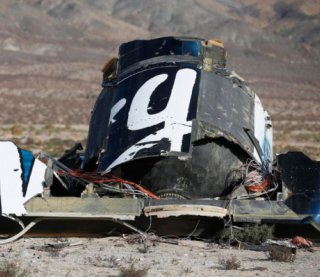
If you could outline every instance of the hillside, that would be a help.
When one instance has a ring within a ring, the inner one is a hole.
[[[53,124],[62,124],[66,126],[87,125],[95,98],[100,90],[101,68],[108,59],[117,54],[118,45],[124,41],[170,35],[181,35],[208,38],[217,37],[223,39],[228,52],[228,68],[236,70],[260,96],[273,118],[277,150],[285,150],[289,148],[304,150],[316,158],[320,158],[320,146],[317,145],[320,137],[320,82],[319,74],[320,64],[320,1],[276,0],[265,1],[251,0],[232,1],[228,0],[181,0],[177,1],[149,0],[85,0],[81,1],[25,0],[1,0],[0,5],[0,110],[0,123],[4,126],[1,133],[2,137],[16,136],[18,140],[26,136],[26,126],[20,134],[13,133],[8,126],[20,124],[38,124],[46,126]],[[46,140],[38,139],[37,147]],[[83,130],[83,139],[87,134]]]

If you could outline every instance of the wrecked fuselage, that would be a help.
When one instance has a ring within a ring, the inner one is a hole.
[[[104,69],[103,89],[96,102],[92,115],[83,169],[90,170],[96,166],[100,174],[112,173],[139,183],[160,197],[165,198],[191,199],[198,198],[212,198],[228,194],[233,187],[240,182],[242,177],[238,169],[249,160],[253,160],[264,168],[266,173],[270,172],[272,159],[272,129],[270,117],[263,108],[257,95],[247,87],[242,79],[234,73],[225,69],[225,49],[219,40],[205,41],[200,39],[165,37],[160,39],[134,41],[120,45],[119,58],[112,60]]]
[[[44,153],[37,159],[30,152],[20,149],[11,142],[0,142],[0,233],[8,232],[1,221],[11,219],[24,229],[18,234],[0,243],[9,242],[23,235],[41,221],[50,220],[45,226],[39,227],[39,234],[55,231],[64,233],[69,226],[73,235],[82,234],[83,229],[98,232],[93,221],[107,221],[110,225],[100,224],[100,232],[119,233],[126,227],[145,236],[144,230],[151,230],[159,234],[206,236],[211,236],[216,228],[252,223],[311,225],[319,231],[319,162],[312,161],[301,153],[288,153],[280,155],[273,161],[272,144],[272,128],[270,116],[263,108],[258,96],[245,85],[243,79],[225,68],[226,54],[222,43],[218,40],[205,40],[189,38],[166,37],[157,39],[133,41],[121,45],[118,58],[105,64],[102,89],[93,110],[86,149],[81,153],[82,147],[78,144],[57,160]],[[85,224],[72,224],[72,220],[81,221]],[[52,224],[58,220],[64,224]],[[272,168],[272,161],[276,167]]]

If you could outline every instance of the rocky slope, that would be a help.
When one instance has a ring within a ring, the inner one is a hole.
[[[320,113],[320,81],[319,77],[320,61],[320,0],[305,1],[291,0],[286,1],[276,0],[265,1],[251,0],[232,1],[228,0],[181,0],[177,1],[149,0],[85,0],[81,1],[25,0],[2,0],[0,4],[0,124],[87,124],[95,98],[100,90],[101,68],[106,61],[117,53],[117,48],[121,42],[139,38],[149,38],[168,35],[179,35],[208,38],[219,37],[224,41],[228,51],[228,67],[234,69],[247,80],[249,84],[260,96],[273,117],[278,151],[291,147],[306,150],[320,158],[320,151],[317,145],[320,128],[318,120]]]

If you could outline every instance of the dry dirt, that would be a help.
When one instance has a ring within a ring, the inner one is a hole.
[[[314,252],[298,249],[295,262],[276,262],[268,260],[265,252],[233,249],[227,247],[222,249],[219,245],[196,241],[180,240],[180,245],[174,245],[166,243],[158,243],[154,246],[150,246],[146,251],[142,244],[128,244],[123,237],[109,237],[107,238],[71,238],[65,239],[45,238],[25,238],[11,244],[0,246],[0,266],[8,266],[14,269],[15,273],[22,276],[119,276],[127,270],[133,274],[133,270],[140,270],[145,272],[147,276],[280,276],[302,276],[311,277],[320,275],[320,247],[314,247]],[[236,270],[226,270],[219,261],[230,258],[233,254],[240,263],[240,268]],[[53,245],[70,245],[54,250]],[[125,276],[144,276],[142,275],[121,275]],[[17,267],[12,267],[13,263]]]
[[[80,124],[75,125],[53,124],[23,124],[5,124],[0,126],[0,136],[2,140],[9,140],[13,141],[22,148],[31,150],[34,154],[38,154],[39,152],[43,151],[52,155],[55,157],[60,157],[64,152],[66,150],[72,147],[75,143],[80,142],[85,147],[88,129],[88,125]]]

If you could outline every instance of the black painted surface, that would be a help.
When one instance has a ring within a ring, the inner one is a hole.
[[[165,37],[149,40],[137,40],[122,44],[119,49],[119,59],[120,57],[119,70],[120,72],[124,69],[140,61],[149,59],[154,57],[174,55],[176,56],[178,55],[191,56],[198,57],[201,53],[201,41],[198,39],[185,39],[173,37]]]
[[[92,170],[97,168],[97,161],[101,151],[106,144],[108,133],[108,125],[110,113],[111,108],[113,104],[113,100],[114,96],[113,87],[105,87],[100,94],[97,99],[94,106],[91,117],[89,128],[88,138],[85,152],[84,163],[84,169],[88,170]]]
[[[116,122],[111,125],[108,129],[108,138],[106,150],[101,156],[98,171],[103,172],[118,157],[131,146],[134,145],[142,139],[164,128],[165,120],[159,123],[143,129],[131,131],[128,127],[128,116],[133,98],[138,90],[144,83],[152,78],[161,74],[168,74],[168,79],[157,87],[151,97],[149,104],[150,110],[148,110],[148,114],[153,114],[161,112],[165,108],[168,103],[175,78],[178,71],[183,68],[191,68],[197,71],[199,71],[194,67],[176,64],[169,67],[166,67],[146,69],[139,74],[133,75],[122,81],[117,85],[115,97],[112,101],[115,103],[122,99],[126,99],[126,104],[116,116]],[[164,138],[157,142],[155,146],[148,148],[147,147],[133,154],[132,158],[153,157],[161,156],[161,152],[169,152],[171,143],[168,139]],[[196,117],[196,101],[190,102],[190,106],[194,106],[193,110],[194,114],[190,117]],[[198,85],[196,84],[193,90],[193,94],[197,95],[198,91]],[[181,92],[181,97],[183,97],[183,92]],[[144,121],[149,119],[140,119]],[[189,147],[187,147],[187,152],[189,151]]]
[[[230,78],[229,72],[223,69],[216,73],[202,72],[200,86],[200,90],[198,102],[198,106],[197,119],[210,124],[220,130],[228,136],[232,136],[232,138],[236,139],[243,149],[245,149],[249,154],[253,152],[253,145],[245,130],[245,129],[254,130],[254,94],[249,92],[242,88],[240,84],[235,82],[234,79]]]
[[[292,209],[295,212],[299,214],[305,214],[313,216],[318,223],[319,221],[318,215],[320,214],[320,162],[312,160],[301,152],[288,152],[277,156],[278,165],[281,175],[282,182],[283,182],[290,192],[289,198],[285,201],[286,205]]]
[[[224,69],[218,68],[211,72],[202,71],[201,41],[172,38],[161,38],[157,40],[128,42],[120,47],[119,60],[119,68],[116,79],[111,81],[104,77],[103,92],[98,99],[92,115],[84,165],[84,169],[93,169],[92,165],[98,164],[98,171],[102,173],[125,151],[138,143],[142,139],[164,128],[165,121],[139,130],[128,130],[128,113],[134,96],[145,82],[160,74],[168,74],[168,78],[155,89],[150,98],[148,106],[148,115],[155,115],[165,109],[178,71],[185,68],[194,69],[197,73],[196,84],[194,85],[187,116],[187,120],[192,122],[192,133],[183,135],[181,149],[177,152],[171,152],[170,147],[171,143],[170,139],[165,137],[158,141],[151,147],[146,147],[134,152],[128,161],[112,169],[112,173],[116,174],[139,183],[154,192],[159,194],[172,192],[180,194],[187,198],[210,198],[226,194],[240,178],[234,173],[237,168],[252,156],[254,145],[247,134],[247,130],[254,131],[254,94],[249,91],[243,82]],[[108,125],[111,108],[121,99],[126,99],[126,104],[116,116],[114,124]],[[210,132],[215,135],[207,136]]]

